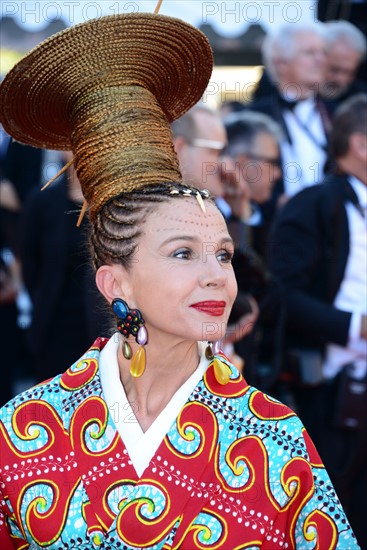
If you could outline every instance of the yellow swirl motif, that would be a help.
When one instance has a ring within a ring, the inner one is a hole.
[[[80,360],[74,368],[72,367],[70,368],[61,376],[60,383],[61,388],[68,391],[73,391],[78,390],[87,385],[95,376],[98,370],[98,364],[97,360],[93,358],[89,359],[84,358]]]
[[[66,500],[60,490],[60,483],[47,479],[37,479],[36,481],[29,483],[23,487],[19,494],[17,501],[18,514],[20,514],[21,507],[26,494],[29,491],[40,493],[32,499],[26,511],[26,524],[33,539],[41,547],[45,547],[55,542],[60,536],[65,526],[67,514],[69,510],[70,502],[79,483],[78,479],[68,493]],[[47,500],[46,496],[41,494],[42,487],[47,487],[52,491],[53,499],[47,511]],[[44,533],[43,539],[37,538],[36,533]]]
[[[214,413],[209,407],[197,402],[188,403],[184,406],[177,419],[177,432],[183,441],[194,442],[198,436],[198,441],[196,450],[189,453],[180,452],[177,442],[173,442],[166,437],[165,442],[173,454],[180,458],[188,458],[193,459],[198,457],[206,450],[208,463],[211,460],[217,443],[218,435],[218,427],[217,420]],[[206,421],[206,430],[202,426],[204,417]],[[205,432],[211,433],[211,437],[207,439]]]
[[[337,548],[338,536],[338,532],[337,527],[332,518],[320,510],[315,510],[307,517],[303,527],[303,532],[306,540],[311,542],[315,541],[316,533],[320,533],[316,545],[313,550],[322,550],[327,547],[329,550],[333,550]]]
[[[164,539],[178,521],[179,517],[170,515],[171,509],[171,500],[167,489],[160,483],[152,479],[144,479],[143,483],[136,483],[136,488],[135,495],[121,503],[121,510],[118,517],[117,524],[117,531],[120,537],[125,543],[137,548],[146,548],[150,547]],[[150,497],[145,496],[148,489],[151,493]]]
[[[87,443],[86,432],[91,425],[96,425],[97,429],[89,434],[91,439],[96,441],[96,446],[99,439],[105,434],[108,421],[109,412],[105,401],[101,397],[92,396],[79,405],[72,417],[70,425],[70,436],[73,449],[80,447],[85,455],[97,457],[102,456],[113,450],[116,446],[119,440],[117,431],[113,440],[108,442],[107,447],[100,450],[88,448]]]
[[[210,550],[215,550],[219,548],[225,548],[224,544],[228,536],[228,526],[223,517],[209,509],[203,508],[199,515],[190,526],[184,536],[192,536],[193,542],[193,547],[202,550],[207,550],[210,546]]]

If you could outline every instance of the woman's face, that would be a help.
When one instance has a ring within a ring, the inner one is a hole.
[[[128,275],[129,305],[140,309],[145,320],[150,338],[170,336],[178,340],[217,340],[224,336],[228,319],[237,291],[237,286],[231,262],[233,251],[233,245],[222,216],[214,205],[206,201],[206,214],[201,209],[194,198],[172,200],[158,205],[147,217],[143,227],[143,234],[140,240]]]

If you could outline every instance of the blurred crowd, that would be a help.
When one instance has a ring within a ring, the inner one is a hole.
[[[366,39],[363,33],[346,20],[324,23],[290,24],[267,36],[263,45],[264,72],[251,102],[227,101],[214,110],[202,101],[171,126],[184,182],[210,190],[225,218],[236,249],[233,263],[239,290],[223,347],[243,372],[247,381],[295,408],[317,446],[362,548],[367,548],[364,499],[367,489],[367,84],[358,74],[366,55]],[[48,152],[23,146],[2,132],[0,136],[0,312],[3,342],[1,406],[20,389],[19,385],[37,383],[64,370],[91,345],[97,336],[110,336],[115,326],[98,294],[89,257],[84,217],[81,228],[76,227],[83,196],[67,152],[51,158]],[[42,192],[39,187],[49,179],[49,167],[60,163],[67,167],[64,174]]]

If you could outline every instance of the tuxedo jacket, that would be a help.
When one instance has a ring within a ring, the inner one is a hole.
[[[357,202],[357,197],[345,176],[330,175],[321,184],[310,187],[297,194],[281,209],[276,218],[271,233],[269,252],[269,263],[274,276],[278,278],[283,287],[286,307],[288,326],[287,334],[291,343],[312,347],[322,347],[329,342],[345,346],[347,342],[352,312],[338,310],[332,305],[343,280],[349,253],[349,229],[345,203],[350,202]]]

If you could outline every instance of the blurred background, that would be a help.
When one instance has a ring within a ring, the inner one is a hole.
[[[262,72],[261,45],[265,35],[270,28],[285,23],[307,22],[317,19],[317,2],[313,0],[283,1],[230,1],[164,0],[159,13],[180,18],[200,28],[207,36],[214,50],[215,66],[212,80],[207,93],[207,102],[217,104],[226,100],[249,101]],[[45,38],[71,25],[99,16],[138,11],[153,12],[158,0],[135,1],[121,1],[105,0],[101,2],[89,1],[72,1],[32,2],[1,0],[1,75],[5,74],[19,58]]]

